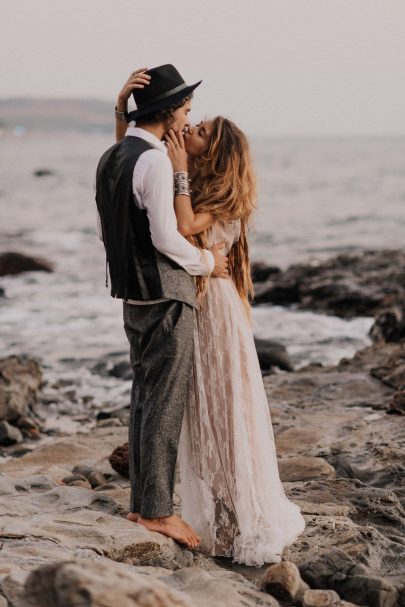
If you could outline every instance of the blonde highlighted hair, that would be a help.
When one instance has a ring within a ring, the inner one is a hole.
[[[192,201],[194,212],[210,212],[220,221],[240,220],[241,226],[240,237],[232,246],[228,256],[229,271],[247,311],[254,294],[251,273],[247,235],[252,212],[256,205],[256,183],[248,141],[243,132],[229,119],[219,116],[213,119],[211,140],[207,151],[201,156],[196,158],[191,184],[192,192]],[[209,278],[200,276],[197,279],[197,293],[200,303],[206,292]],[[202,232],[189,238],[195,245],[201,247],[207,247],[207,232]]]

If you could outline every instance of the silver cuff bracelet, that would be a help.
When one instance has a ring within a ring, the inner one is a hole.
[[[184,171],[178,171],[180,172],[175,172],[174,177],[174,189],[175,195],[184,195],[191,196],[190,184],[190,180],[188,177],[188,173]]]

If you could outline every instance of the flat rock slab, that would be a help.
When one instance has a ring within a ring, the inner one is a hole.
[[[107,556],[113,560],[135,564],[149,564],[175,568],[192,562],[193,556],[171,539],[159,533],[150,532],[142,525],[130,522],[122,516],[121,507],[108,495],[80,487],[58,485],[46,477],[18,479],[2,476],[0,480],[0,489],[2,496],[0,507],[0,536],[4,539],[13,539],[42,540],[73,551],[84,550]]]
[[[28,474],[46,474],[59,482],[77,465],[87,465],[99,470],[114,473],[108,461],[109,454],[119,445],[126,441],[128,437],[128,428],[121,426],[113,426],[105,428],[95,428],[89,433],[79,433],[75,436],[46,438],[35,450],[20,457],[6,461],[2,466],[2,470],[15,476],[24,476]]]

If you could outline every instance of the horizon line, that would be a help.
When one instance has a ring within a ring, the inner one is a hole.
[[[267,133],[266,134],[250,131],[249,136],[260,138],[306,138],[310,139],[315,138],[391,138],[405,138],[405,132],[391,132],[387,131],[383,132],[379,131],[378,132],[368,131],[357,132],[353,131],[349,132],[318,132],[320,133],[308,132],[295,133],[291,132]],[[111,99],[102,98],[96,96],[90,97],[66,95],[62,96],[32,95],[30,96],[18,95],[12,96],[0,96],[0,104],[4,102],[21,101],[55,101],[59,102],[68,101],[91,102],[96,102],[108,104],[112,103]],[[112,130],[114,127],[114,122],[112,122]]]

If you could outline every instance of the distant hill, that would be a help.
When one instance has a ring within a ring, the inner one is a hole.
[[[114,103],[104,101],[88,99],[45,99],[12,98],[8,99],[0,99],[0,128],[9,130],[21,125],[30,130],[69,130],[92,131],[111,131],[114,127]]]

